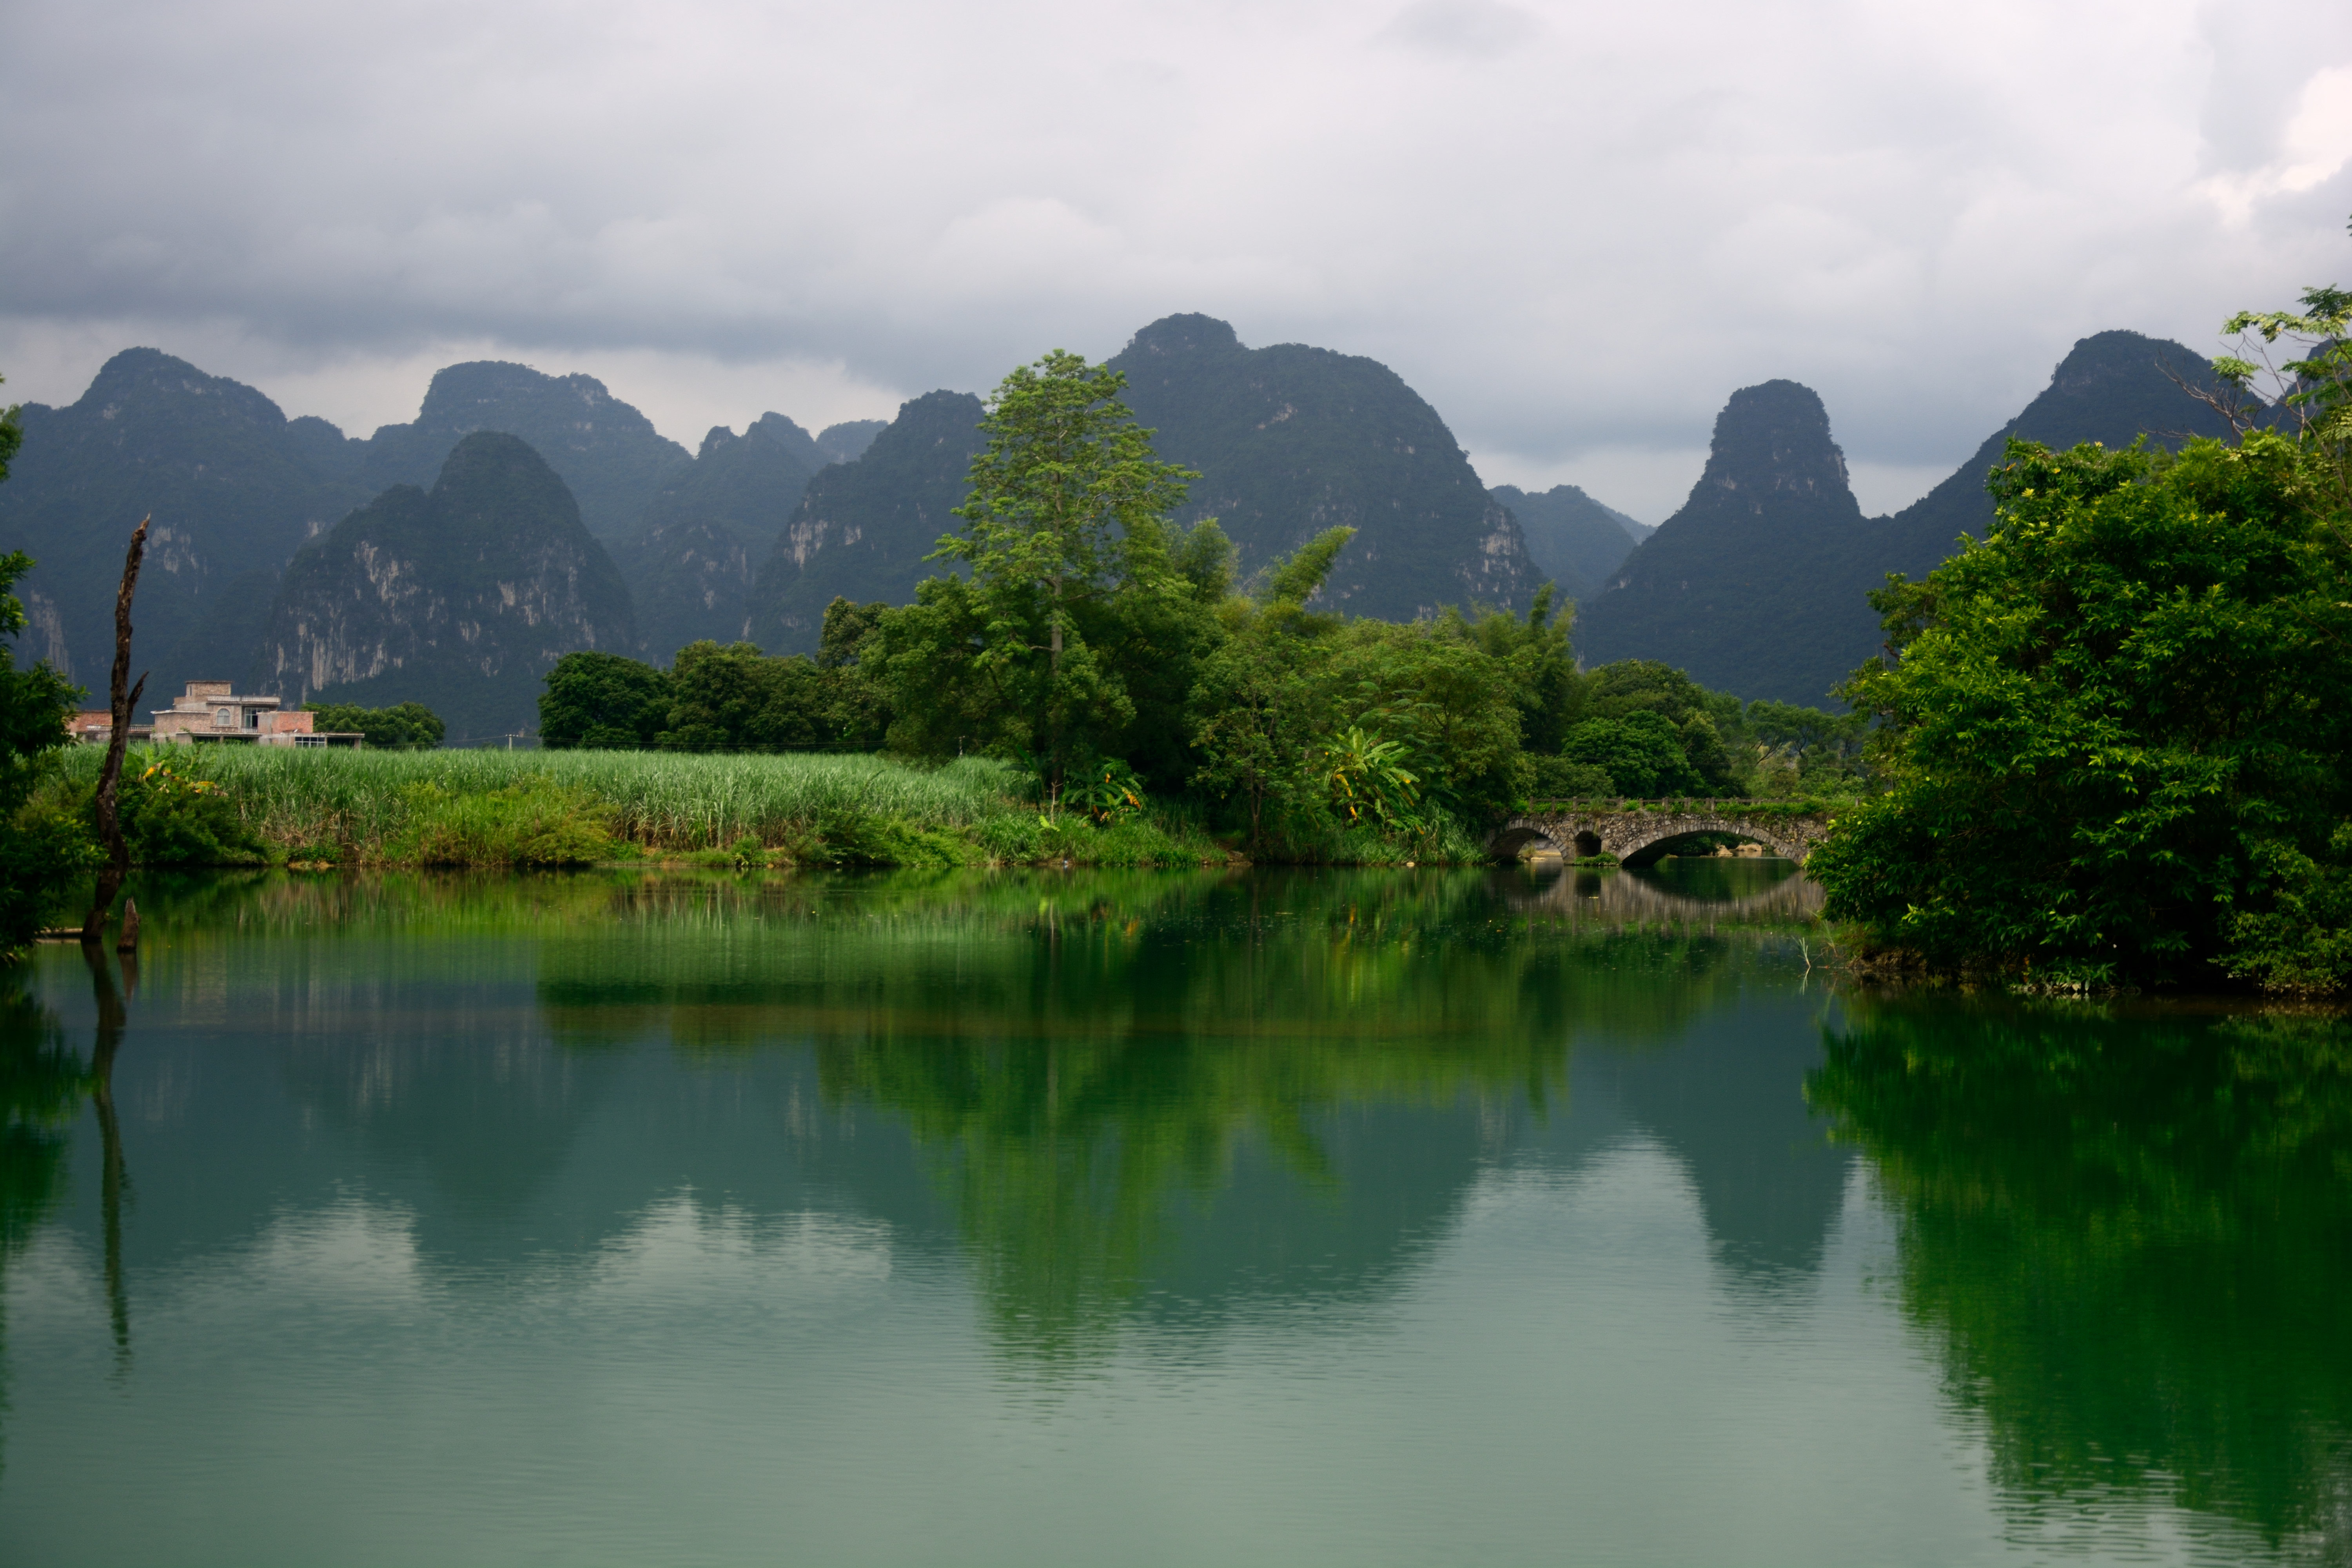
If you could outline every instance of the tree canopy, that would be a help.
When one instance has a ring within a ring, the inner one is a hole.
[[[2190,981],[2230,973],[2294,987],[2331,987],[2352,976],[2347,745],[2352,742],[2352,537],[2312,443],[2255,428],[2236,444],[2194,441],[2179,453],[2013,444],[1992,482],[1999,515],[1992,531],[1916,584],[1895,581],[1877,597],[1896,663],[1861,670],[1845,690],[1883,725],[1875,760],[1890,789],[1846,814],[1813,862],[1832,917],[1860,922],[1878,942],[1939,963],[1991,965],[2061,984]]]
[[[314,727],[320,731],[361,733],[364,744],[373,749],[425,749],[438,745],[446,734],[446,723],[422,703],[413,701],[373,709],[354,704],[307,703],[306,710],[314,715]]]

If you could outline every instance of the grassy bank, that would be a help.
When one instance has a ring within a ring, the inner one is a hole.
[[[1101,826],[1068,813],[1045,821],[1015,768],[977,757],[930,768],[866,755],[717,755],[610,752],[356,752],[203,746],[135,749],[124,773],[132,781],[158,763],[186,786],[201,786],[212,810],[247,837],[218,858],[358,865],[571,865],[646,857],[732,864],[957,866],[1068,861],[1092,865],[1170,866],[1223,862],[1227,853],[1195,825],[1171,814],[1149,812]],[[86,795],[101,761],[94,747],[65,757],[65,787]],[[173,797],[205,804],[184,788]]]

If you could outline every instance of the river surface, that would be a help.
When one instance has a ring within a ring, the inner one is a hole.
[[[128,972],[47,945],[0,984],[0,1561],[10,1563],[1859,1564],[2352,1561],[2352,1033],[2325,1015],[1871,995],[1830,983],[1807,885],[1778,863],[1668,862],[1654,871],[447,878],[256,875],[138,883],[147,937]]]

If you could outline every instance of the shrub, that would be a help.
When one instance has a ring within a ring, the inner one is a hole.
[[[504,788],[482,794],[456,795],[436,783],[418,784],[407,792],[411,826],[390,848],[387,859],[421,866],[542,867],[589,864],[605,858],[611,847],[611,809],[578,789],[560,784],[543,775],[529,775]]]
[[[222,866],[263,864],[268,859],[263,843],[242,818],[235,803],[215,781],[184,776],[169,763],[155,763],[134,773],[127,767],[118,790],[118,810],[127,845],[135,862],[150,866]]]

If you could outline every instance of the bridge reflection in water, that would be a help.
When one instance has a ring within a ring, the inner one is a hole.
[[[1538,868],[1525,873],[1527,890],[1511,901],[1515,909],[1567,920],[1573,924],[1619,925],[1656,923],[1691,926],[1805,924],[1819,920],[1824,897],[1821,887],[1788,862],[1745,859],[1673,862],[1671,871],[1563,868],[1554,872]]]

